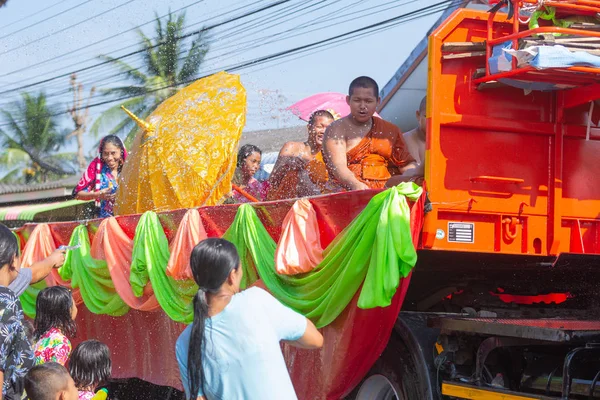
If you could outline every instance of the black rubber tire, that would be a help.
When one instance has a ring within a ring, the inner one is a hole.
[[[425,377],[419,377],[417,373],[416,363],[412,355],[397,334],[393,333],[387,346],[383,353],[376,363],[363,380],[345,400],[417,400],[426,398],[422,394],[422,387],[420,379],[428,379]],[[379,375],[385,377],[397,395],[390,396],[389,391],[385,394],[386,390],[382,390],[379,395],[375,395],[368,397],[361,392],[361,388],[365,389],[368,384],[369,378],[375,379]]]

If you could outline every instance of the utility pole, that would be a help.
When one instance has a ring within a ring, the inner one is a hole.
[[[95,92],[95,87],[91,88],[86,104],[83,107],[83,84],[77,82],[76,74],[72,74],[70,78],[70,83],[74,98],[72,107],[67,110],[71,116],[75,126],[75,129],[66,137],[68,138],[77,137],[78,152],[77,155],[78,165],[80,172],[86,169],[87,163],[84,154],[84,145],[83,136],[86,132],[89,115],[89,107],[90,101]]]

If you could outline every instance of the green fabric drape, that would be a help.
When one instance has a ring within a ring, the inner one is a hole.
[[[274,270],[274,257],[276,248],[276,244],[270,236],[258,218],[253,208],[248,204],[242,204],[239,207],[233,222],[223,236],[223,238],[233,243],[236,247],[240,256],[243,271],[243,275],[240,287],[244,289],[256,282],[259,278],[258,271],[267,268]]]
[[[109,272],[105,261],[93,259],[90,253],[90,243],[87,228],[83,225],[79,225],[73,231],[71,236],[69,245],[72,246],[78,244],[82,245],[78,249],[67,252],[64,265],[57,270],[62,279],[71,281],[71,286],[79,289],[86,307],[93,313],[98,314],[107,314],[113,316],[120,316],[126,314],[129,308],[116,292]]]
[[[421,196],[422,189],[414,183],[404,183],[374,196],[366,207],[352,222],[324,251],[324,259],[313,271],[296,276],[277,275],[274,266],[275,244],[258,218],[252,207],[246,204],[239,207],[234,222],[223,237],[235,243],[241,256],[244,273],[250,276],[245,283],[252,284],[254,267],[272,294],[285,304],[308,317],[319,327],[327,326],[342,312],[363,283],[358,305],[362,308],[384,307],[389,305],[402,277],[407,277],[416,262],[416,252],[412,243],[410,225],[410,210],[405,198],[415,201]]]
[[[417,201],[423,190],[414,183],[404,183],[375,195],[365,208],[324,251],[324,259],[312,272],[290,276],[277,274],[274,265],[275,244],[251,206],[246,204],[240,206],[233,222],[223,237],[233,243],[239,251],[244,273],[242,289],[261,279],[272,294],[285,304],[312,319],[318,327],[327,326],[342,312],[362,285],[357,305],[364,309],[389,306],[401,279],[408,276],[416,262],[416,252],[412,243],[409,208],[406,199]],[[192,299],[198,289],[193,281],[178,281],[166,275],[166,267],[170,256],[168,241],[155,212],[145,212],[136,226],[131,265],[130,282],[135,295],[142,296],[149,281],[160,305],[170,318],[178,322],[189,323],[193,318]],[[96,314],[124,315],[129,309],[116,292],[105,262],[91,258],[89,237],[85,226],[78,226],[72,233],[69,245],[82,244],[79,249],[67,253],[65,264],[59,270],[59,275],[80,290],[86,307]],[[30,287],[21,297],[24,312],[29,316],[35,316],[35,302],[38,292],[45,287],[44,281]]]
[[[30,285],[23,294],[19,297],[23,311],[28,317],[33,318],[35,317],[35,307],[36,303],[37,295],[41,289],[45,288],[45,282],[42,281],[34,285]],[[22,242],[20,236],[16,232],[12,231],[12,232],[16,239],[18,244],[18,255],[21,256]]]
[[[193,319],[192,299],[198,289],[193,281],[178,281],[166,275],[166,269],[170,255],[168,242],[156,213],[149,211],[142,215],[137,225],[134,240],[130,277],[130,281],[134,294],[139,297],[143,294],[144,289],[148,282],[151,282],[154,293],[160,305],[170,318],[178,322],[190,323]]]
[[[28,287],[19,298],[22,306],[23,311],[27,316],[31,318],[35,318],[36,310],[36,303],[37,297],[39,293],[42,289],[46,288],[47,286],[44,280],[39,282]]]

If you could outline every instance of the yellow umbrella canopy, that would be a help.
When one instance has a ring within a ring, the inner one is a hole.
[[[132,148],[121,174],[121,181],[116,202],[115,212],[120,215],[140,213],[150,210],[159,211],[214,205],[226,194],[231,191],[231,184],[236,164],[236,152],[245,121],[246,103],[246,93],[238,75],[221,72],[194,82],[160,104],[144,122],[122,107],[141,127],[135,138]]]

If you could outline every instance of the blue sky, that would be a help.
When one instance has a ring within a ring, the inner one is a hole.
[[[10,0],[0,11],[0,93],[98,63],[99,54],[118,56],[138,49],[136,32],[123,32],[147,22],[141,29],[150,37],[153,33],[153,18],[185,7],[188,31],[211,25],[270,4],[276,1],[204,0],[169,0]],[[298,124],[297,118],[282,109],[296,101],[315,93],[327,91],[345,92],[350,81],[358,75],[370,75],[383,86],[442,12],[436,12],[389,28],[337,44],[323,47],[238,71],[248,92],[247,130],[267,129]],[[416,10],[440,2],[427,0],[293,0],[210,31],[211,46],[202,73],[215,72],[219,69],[321,40]],[[68,76],[27,88],[33,92],[43,89],[64,111],[70,98]],[[110,77],[117,71],[108,65],[78,74],[88,90],[94,84],[99,88],[114,86],[124,82]],[[19,90],[1,94],[0,108],[10,109],[10,102],[19,98]],[[92,119],[100,114],[108,105],[91,109]],[[132,65],[141,65],[141,60],[136,56],[125,59]],[[98,93],[91,103],[107,100]],[[90,146],[97,141],[88,136],[86,143]],[[65,114],[63,124],[67,127],[70,121]]]

